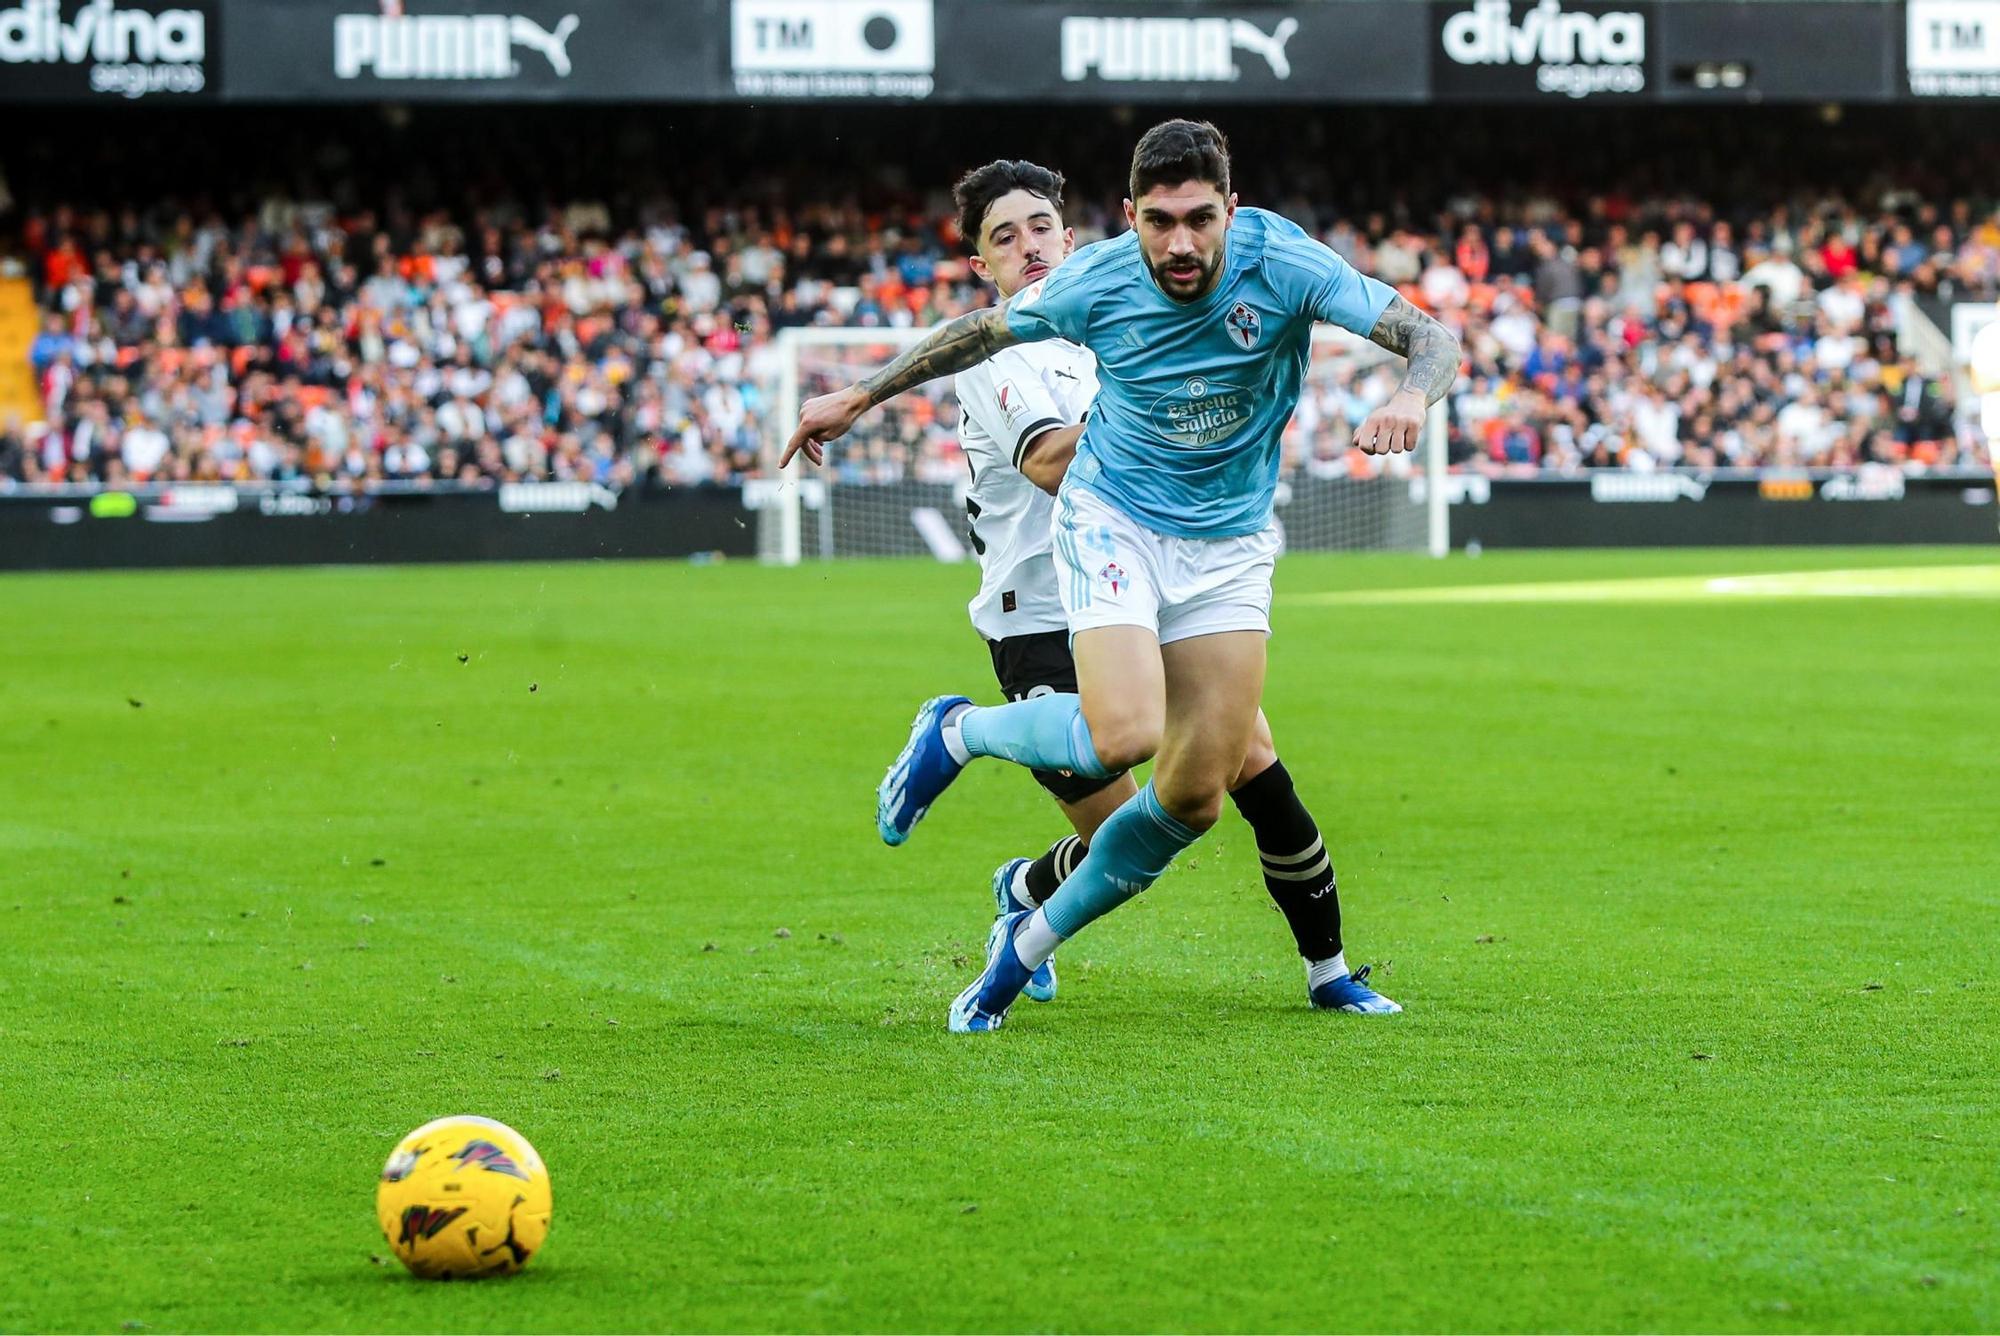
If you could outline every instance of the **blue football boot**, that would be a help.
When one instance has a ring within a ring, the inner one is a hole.
[[[1032,973],[1021,960],[1013,945],[1014,934],[1029,916],[1024,911],[1000,916],[994,922],[987,942],[987,963],[981,976],[955,999],[949,1012],[948,1029],[955,1033],[987,1032],[1000,1028],[1011,1005],[1027,987]]]
[[[922,704],[912,724],[908,740],[877,789],[877,828],[883,842],[894,847],[903,844],[931,804],[964,769],[945,748],[942,732],[943,721],[949,712],[972,702],[964,696],[949,695],[934,697]]]
[[[1400,1014],[1402,1007],[1366,985],[1372,966],[1364,965],[1360,970],[1337,978],[1310,990],[1309,994],[1312,1006],[1317,1009],[1337,1010],[1357,1014],[1382,1015]]]
[[[1019,870],[1032,861],[1025,858],[1015,858],[1002,865],[994,874],[992,885],[999,914],[1003,916],[1013,913],[1031,912],[1033,907],[1018,897],[1014,891],[1014,884]],[[1035,970],[1025,990],[1030,999],[1039,1002],[1046,1002],[1054,999],[1058,990],[1053,955]]]

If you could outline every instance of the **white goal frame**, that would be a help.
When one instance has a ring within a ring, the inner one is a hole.
[[[766,563],[795,566],[805,559],[803,513],[808,507],[824,517],[829,514],[828,484],[806,472],[813,467],[801,458],[781,474],[775,464],[798,418],[801,404],[800,362],[807,348],[882,345],[906,348],[932,331],[925,327],[828,327],[800,326],[781,329],[776,338],[780,370],[765,434],[765,478],[746,488],[746,503],[759,512],[759,558]],[[1450,552],[1447,423],[1445,406],[1438,403],[1428,413],[1422,445],[1428,555],[1441,559]],[[1375,352],[1374,346],[1343,330],[1322,325],[1313,329],[1314,346],[1355,346]]]

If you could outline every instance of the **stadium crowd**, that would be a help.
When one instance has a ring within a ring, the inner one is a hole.
[[[942,187],[826,185],[802,198],[796,180],[742,178],[737,195],[652,189],[531,203],[532,196],[470,190],[423,200],[359,189],[351,162],[344,181],[214,199],[26,200],[8,222],[13,259],[34,283],[46,324],[30,351],[46,422],[0,424],[0,484],[271,479],[309,485],[546,479],[674,486],[756,477],[779,367],[774,334],[797,325],[926,326],[991,300],[969,272]],[[1990,299],[2000,293],[2000,213],[1992,200],[1885,185],[1791,191],[1730,207],[1641,179],[1609,179],[1588,188],[1439,189],[1423,206],[1300,172],[1243,186],[1454,326],[1468,355],[1449,413],[1456,464],[1515,474],[1599,467],[1847,466],[1871,461],[1918,469],[1991,463],[1987,444],[1945,380],[1924,376],[1897,347],[1895,303],[1916,298]],[[1389,392],[1394,373],[1334,359],[1317,372],[1287,441],[1288,466],[1331,472],[1366,466],[1346,435]],[[838,459],[850,481],[962,475],[949,402],[915,399]],[[1122,228],[1112,190],[1086,190],[1073,174],[1068,214],[1082,244]]]

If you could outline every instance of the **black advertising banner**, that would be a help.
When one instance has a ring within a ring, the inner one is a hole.
[[[1432,92],[1439,101],[1515,102],[1560,99],[1616,101],[1649,101],[1659,97],[1657,10],[1651,0],[1433,0],[1430,8]]]
[[[2000,0],[1152,0],[0,0],[0,103],[121,102],[631,102],[1264,103],[1791,102],[2000,97]]]
[[[231,66],[230,99],[258,101],[693,101],[717,99],[709,54],[718,39],[728,0],[380,0],[229,0],[226,44]]]
[[[1901,6],[1871,3],[1826,3],[1821,0],[1674,0],[1657,8],[1658,42],[1665,58],[1661,94],[1666,100],[1779,101],[1878,101],[1898,97],[1897,30],[1902,20]]]
[[[613,491],[578,483],[531,483],[490,490],[406,486],[358,495],[297,492],[264,486],[198,485],[102,492],[93,497],[0,495],[0,570],[96,569],[401,562],[566,560],[755,555],[757,526],[735,486]]]
[[[1073,101],[1310,102],[1415,102],[1426,97],[1426,31],[1423,5],[1398,1],[1336,0],[1298,4],[1148,3],[1138,0],[939,0],[939,95],[963,102],[1012,98]]]
[[[336,0],[227,0],[233,70],[228,96],[239,100],[634,101],[1092,101],[1389,102],[1422,100],[1426,93],[1424,7],[1397,0],[1317,0],[1313,3],[1218,3],[1199,0],[592,0]]]
[[[1983,472],[1909,477],[1890,467],[1866,466],[1854,471],[1713,475],[1667,472],[1645,474],[1606,470],[1571,479],[1491,479],[1453,475],[1464,486],[1451,507],[1450,528],[1454,548],[1476,541],[1486,548],[1932,544],[1992,544],[2000,530],[1992,478]]]
[[[0,101],[212,101],[219,95],[221,62],[216,20],[219,0],[20,0],[0,0]]]

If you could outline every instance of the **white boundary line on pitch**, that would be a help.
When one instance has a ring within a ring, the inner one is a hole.
[[[1341,591],[1282,596],[1279,603],[1298,605],[1444,603],[1595,603],[1686,602],[1737,599],[1851,598],[2000,598],[2000,564],[1923,566],[1765,573],[1728,576],[1689,576]]]

